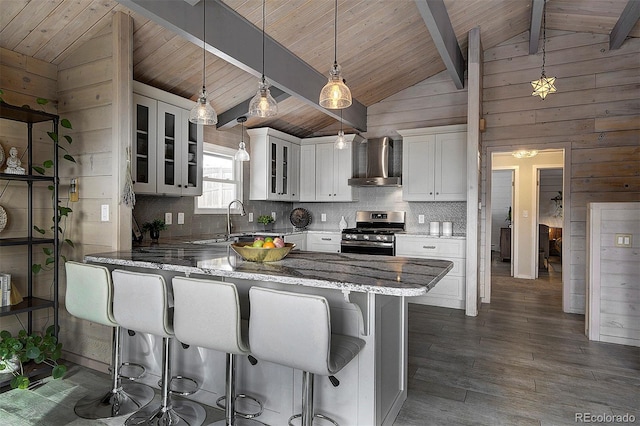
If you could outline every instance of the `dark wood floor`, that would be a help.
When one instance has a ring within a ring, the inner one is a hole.
[[[593,415],[632,415],[640,425],[640,348],[588,341],[584,334],[584,315],[563,314],[561,299],[561,275],[559,264],[553,265],[535,281],[509,278],[509,264],[495,261],[493,271],[491,304],[483,304],[477,317],[466,317],[463,311],[409,304],[409,380],[408,397],[394,426],[420,425],[576,425],[576,413],[589,413]],[[614,424],[610,421],[591,424]]]

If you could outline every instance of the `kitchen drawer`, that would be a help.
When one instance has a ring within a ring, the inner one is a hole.
[[[309,232],[307,235],[307,250],[311,251],[326,252],[340,252],[341,234],[339,233],[316,233]]]
[[[453,258],[465,259],[465,240],[455,239],[446,239],[417,237],[398,237],[396,243],[396,256],[404,256],[428,258],[441,258],[453,260]]]

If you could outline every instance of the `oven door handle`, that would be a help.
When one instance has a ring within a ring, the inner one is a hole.
[[[341,241],[341,245],[345,246],[358,247],[368,247],[393,248],[394,246],[394,242],[366,241],[342,240]]]

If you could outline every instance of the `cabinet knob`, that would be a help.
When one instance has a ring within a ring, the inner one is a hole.
[[[322,237],[321,240],[326,241],[331,241],[332,239],[333,238]]]
[[[436,249],[436,246],[423,246],[424,249]]]
[[[429,195],[433,195],[433,192],[430,192]]]

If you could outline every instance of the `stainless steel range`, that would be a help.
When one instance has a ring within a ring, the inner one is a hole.
[[[395,234],[404,232],[405,228],[405,212],[391,211],[357,211],[356,216],[356,227],[342,230],[341,247],[341,253],[351,253],[395,256]]]

